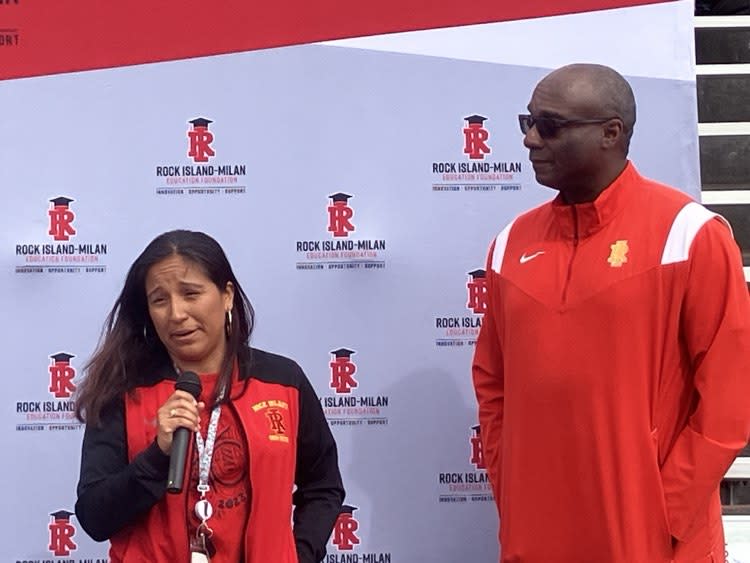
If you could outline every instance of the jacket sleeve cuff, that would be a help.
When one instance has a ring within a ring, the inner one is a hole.
[[[170,456],[162,452],[155,439],[147,448],[137,455],[133,462],[136,476],[139,480],[146,481],[153,481],[162,482],[166,487],[166,480],[169,468],[170,460]]]

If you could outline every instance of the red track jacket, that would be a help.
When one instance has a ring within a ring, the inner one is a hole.
[[[476,346],[473,369],[486,462],[500,516],[501,562],[506,563],[619,563],[724,562],[724,547],[718,484],[750,435],[750,301],[738,250],[724,221],[681,193],[640,176],[630,162],[620,176],[592,203],[565,205],[560,197],[516,218],[490,246],[487,268],[488,307]]]

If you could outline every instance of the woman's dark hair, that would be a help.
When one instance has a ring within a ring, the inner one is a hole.
[[[105,322],[98,348],[84,368],[86,376],[77,389],[75,414],[78,419],[94,425],[100,423],[102,411],[152,372],[170,363],[166,349],[157,336],[148,311],[145,287],[147,273],[153,265],[173,255],[177,255],[200,267],[205,274],[222,292],[230,281],[234,287],[231,326],[227,327],[227,345],[216,387],[217,391],[229,386],[235,360],[243,353],[253,328],[254,314],[251,304],[236,278],[221,246],[212,238],[204,233],[185,230],[175,230],[158,235],[144,250],[130,267],[123,288]]]

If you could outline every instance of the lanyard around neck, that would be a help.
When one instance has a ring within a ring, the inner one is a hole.
[[[203,498],[205,494],[210,489],[208,481],[211,463],[221,410],[221,405],[217,404],[212,410],[205,441],[199,432],[195,432],[195,437],[199,463],[199,481],[197,489]]]

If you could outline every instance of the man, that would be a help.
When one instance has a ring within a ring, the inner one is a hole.
[[[750,302],[737,247],[726,222],[678,191],[642,177],[626,158],[635,120],[635,101],[628,82],[611,68],[595,65],[570,65],[552,72],[537,85],[528,107],[530,114],[518,117],[537,181],[560,192],[552,201],[517,217],[490,245],[487,268],[488,307],[476,347],[473,370],[486,463],[500,515],[501,562],[506,563],[619,563],[724,562],[724,545],[718,485],[750,434]]]

